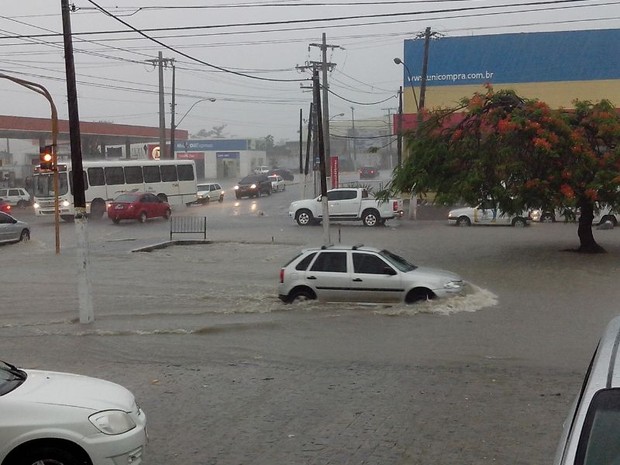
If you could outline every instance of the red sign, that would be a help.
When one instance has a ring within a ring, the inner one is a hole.
[[[336,156],[331,156],[330,159],[331,178],[332,182],[332,189],[340,187],[339,186],[339,158]]]
[[[200,160],[204,160],[205,156],[204,152],[177,152],[176,155],[177,159],[185,159]]]

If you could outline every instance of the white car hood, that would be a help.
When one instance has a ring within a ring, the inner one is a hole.
[[[89,409],[96,411],[116,409],[128,412],[136,409],[134,395],[124,387],[114,383],[95,378],[73,374],[35,370],[25,370],[28,376],[24,383],[7,395],[14,399],[18,399],[30,403],[38,403],[52,405],[61,405]]]
[[[416,269],[408,272],[407,274],[419,274],[425,277],[430,277],[434,279],[449,281],[462,281],[462,278],[458,274],[448,271],[437,269],[425,267],[417,267]]]
[[[449,217],[472,214],[474,208],[470,207],[464,207],[462,208],[455,209],[449,211]]]

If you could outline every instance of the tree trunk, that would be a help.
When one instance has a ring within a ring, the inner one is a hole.
[[[594,204],[590,201],[579,201],[580,215],[578,229],[578,236],[580,240],[580,247],[575,251],[583,253],[605,253],[605,250],[597,244],[593,236],[592,227],[594,216]]]

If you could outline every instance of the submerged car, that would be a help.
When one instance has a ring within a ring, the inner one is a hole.
[[[208,203],[216,200],[221,203],[224,199],[224,191],[219,183],[206,183],[202,184],[197,184],[197,203],[204,204]]]
[[[293,181],[294,179],[294,173],[289,170],[281,168],[275,168],[270,170],[269,169],[268,175],[278,175],[282,177],[285,181]]]
[[[452,272],[417,266],[390,251],[361,245],[339,246],[304,249],[280,270],[278,293],[280,300],[286,303],[302,300],[318,299],[324,301],[383,303],[398,302],[411,303],[459,294],[464,291],[464,282],[460,276]]]
[[[238,184],[234,187],[235,191],[235,195],[237,199],[241,199],[243,197],[259,197],[264,194],[271,195],[272,189],[272,184],[267,175],[261,174],[256,175],[250,175],[241,179]]]
[[[19,368],[11,364],[0,361],[0,459],[0,463],[11,465],[78,465],[82,464],[97,465],[127,464],[140,465],[143,461],[144,450],[147,442],[145,414],[138,406],[132,393],[120,385],[99,379],[73,374]]]
[[[371,179],[375,178],[379,176],[379,170],[373,167],[361,167],[359,170],[359,175],[360,179]]]
[[[587,465],[618,464],[620,459],[620,345],[620,315],[609,322],[601,338],[588,368],[580,391],[573,402],[563,427],[563,431],[556,452],[554,465]]]
[[[452,210],[448,212],[448,223],[452,225],[463,226],[479,225],[500,226],[508,226],[523,227],[529,224],[529,215],[526,211],[521,214],[511,215],[501,212],[495,205],[490,202],[485,202],[475,207],[465,207]]]
[[[171,215],[171,209],[169,204],[152,193],[128,192],[120,195],[109,203],[107,211],[108,216],[116,225],[122,220],[137,220],[141,223],[145,223],[147,219],[161,217],[167,220]]]
[[[27,190],[23,188],[0,188],[0,197],[6,202],[12,206],[20,208],[25,208],[31,204],[31,197]]]
[[[25,222],[19,220],[6,213],[0,212],[0,243],[28,241],[30,238],[30,226]]]
[[[277,175],[268,175],[268,177],[271,182],[272,188],[272,192],[278,192],[283,191],[286,189],[286,185],[284,180],[281,176]]]

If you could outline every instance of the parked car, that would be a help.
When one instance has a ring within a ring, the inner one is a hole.
[[[25,189],[21,188],[0,188],[0,198],[12,206],[15,206],[19,208],[25,208],[31,204],[31,196]]]
[[[147,442],[145,413],[137,406],[134,396],[129,390],[117,384],[99,379],[74,374],[18,368],[6,362],[0,362],[0,464],[32,465],[36,464],[73,465],[84,464],[97,465],[142,463]]]
[[[30,227],[28,223],[19,220],[4,212],[0,212],[0,243],[27,241],[30,239]]]
[[[362,167],[359,169],[359,173],[360,179],[371,179],[375,178],[379,176],[379,170],[373,167]]]
[[[361,221],[366,226],[377,226],[384,225],[387,220],[402,217],[402,199],[391,199],[385,202],[370,197],[368,190],[364,188],[339,188],[327,191],[329,215],[330,220],[337,221]],[[301,226],[320,223],[323,215],[322,204],[322,195],[316,198],[292,202],[289,207],[289,216],[294,219]]]
[[[270,170],[271,169],[267,166],[257,166],[253,171],[253,173],[258,175],[260,174],[264,174],[266,175]]]
[[[268,177],[271,183],[272,187],[272,192],[278,192],[283,191],[286,189],[286,185],[284,180],[281,176],[277,175],[268,175]]]
[[[449,211],[448,216],[448,223],[454,225],[460,226],[483,225],[506,225],[518,227],[523,227],[529,224],[529,215],[526,211],[520,214],[512,215],[506,214],[502,212],[491,202],[485,202],[475,207],[468,207],[460,208]]]
[[[620,459],[620,379],[618,375],[620,371],[620,347],[618,343],[620,339],[620,315],[609,322],[595,350],[594,355],[586,372],[584,381],[578,394],[572,404],[563,426],[563,431],[555,455],[554,465],[587,465],[618,464]]]
[[[238,184],[234,187],[236,198],[240,199],[243,197],[260,197],[262,194],[271,195],[272,189],[272,184],[268,177],[264,173],[259,175],[249,175],[240,180]]]
[[[11,212],[12,209],[10,204],[2,199],[1,197],[0,200],[0,212],[8,213],[12,213]]]
[[[206,183],[202,184],[197,184],[197,203],[204,204],[208,203],[212,201],[216,200],[221,203],[224,199],[224,191],[219,183]]]
[[[410,303],[462,293],[464,289],[464,283],[461,277],[451,272],[416,266],[405,259],[389,251],[360,245],[352,246],[337,246],[305,249],[281,268],[278,289],[279,298],[287,304],[296,300],[317,299],[324,301],[363,302],[377,303],[384,302],[401,302]]]
[[[108,204],[107,213],[109,218],[116,224],[123,220],[137,220],[141,223],[145,223],[147,219],[161,217],[167,220],[171,215],[171,209],[169,204],[152,193],[131,192],[120,195]]]
[[[294,174],[290,171],[286,169],[278,168],[274,168],[276,169],[272,169],[266,174],[271,175],[279,175],[286,181],[293,181],[294,179]]]

